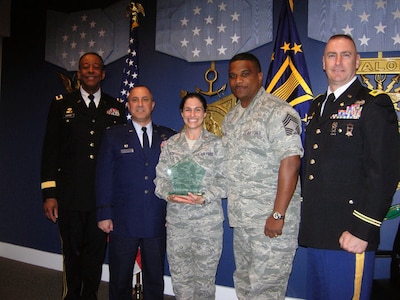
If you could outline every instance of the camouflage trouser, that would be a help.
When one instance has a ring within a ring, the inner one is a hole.
[[[237,296],[239,300],[278,300],[285,299],[285,295],[288,281],[297,244],[297,234],[292,234],[284,229],[283,235],[276,238],[270,238],[264,235],[263,228],[244,228],[234,227],[234,252],[236,267],[234,274],[234,283]]]
[[[223,231],[222,222],[216,225],[208,225],[205,220],[205,224],[199,225],[198,222],[195,226],[190,224],[180,227],[169,224],[167,226],[167,253],[172,282],[174,294],[177,300],[208,300],[215,299],[215,277],[222,250]]]

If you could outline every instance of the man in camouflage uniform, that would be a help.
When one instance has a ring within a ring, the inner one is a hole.
[[[234,274],[234,283],[238,299],[284,299],[288,280],[296,248],[300,213],[300,188],[298,180],[300,161],[303,151],[300,135],[301,131],[299,115],[291,106],[281,99],[266,93],[262,85],[263,76],[258,59],[250,53],[242,53],[234,56],[229,63],[229,80],[231,91],[240,101],[226,116],[223,123],[223,143],[225,150],[229,223],[234,229],[234,251],[236,267]]]

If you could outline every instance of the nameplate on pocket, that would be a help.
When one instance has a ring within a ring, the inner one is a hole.
[[[120,152],[122,154],[133,153],[134,151],[134,149],[132,148],[129,148],[125,149],[121,149]]]

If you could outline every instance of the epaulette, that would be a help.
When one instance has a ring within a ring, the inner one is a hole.
[[[58,95],[54,98],[57,100],[62,100],[63,99],[63,95],[61,94],[59,95]]]
[[[368,93],[371,95],[375,97],[376,96],[382,94],[386,94],[384,91],[380,90],[372,90]]]
[[[318,94],[318,95],[314,97],[314,100],[323,95],[325,94]]]

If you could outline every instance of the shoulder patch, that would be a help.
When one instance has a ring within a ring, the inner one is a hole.
[[[371,95],[375,97],[376,96],[382,94],[387,94],[383,91],[379,90],[372,90],[368,93]]]
[[[62,100],[63,99],[63,95],[61,94],[59,95],[58,95],[54,98],[57,100]]]

